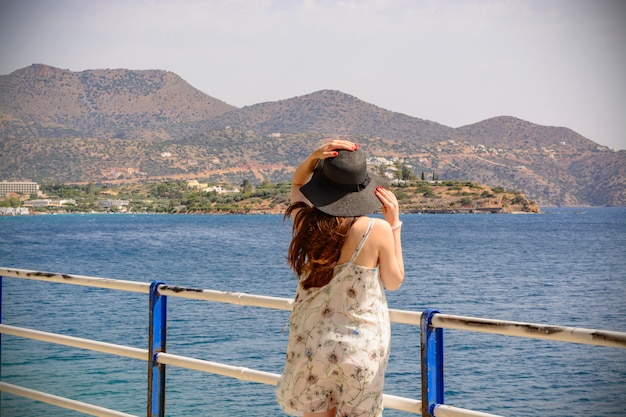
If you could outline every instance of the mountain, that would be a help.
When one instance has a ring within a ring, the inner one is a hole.
[[[500,116],[455,129],[433,122],[386,110],[339,91],[323,90],[302,96],[238,108],[200,92],[173,73],[159,70],[137,71],[121,69],[73,72],[40,64],[36,64],[0,77],[0,178],[8,180],[28,179],[43,182],[130,182],[169,179],[198,179],[239,185],[246,178],[254,183],[288,181],[295,165],[325,136],[341,136],[357,142],[369,155],[380,158],[373,165],[402,165],[411,169],[414,175],[471,181],[521,191],[541,205],[626,205],[626,151],[615,152],[592,141],[565,127],[542,126],[510,116]]]
[[[94,70],[73,72],[39,64],[31,66],[0,77],[0,110],[3,132],[14,126],[17,130],[24,124],[35,127],[41,132],[53,137],[73,136],[82,137],[102,136],[107,137],[141,139],[171,139],[166,132],[171,125],[197,122],[211,118],[236,108],[207,95],[192,87],[177,75],[167,71]]]
[[[389,111],[362,101],[355,97],[333,90],[323,90],[307,95],[274,102],[263,103],[245,107],[236,111],[227,112],[208,121],[205,126],[209,130],[219,129],[225,126],[235,126],[242,130],[254,130],[266,135],[275,132],[294,134],[305,132],[352,136],[384,137],[412,141],[428,141],[439,138],[448,138],[453,130],[440,124]]]
[[[473,171],[472,180],[487,182],[497,181],[504,186],[530,191],[528,195],[544,204],[571,205],[624,205],[626,188],[626,151],[614,152],[567,128],[542,126],[512,117],[496,117],[478,123],[455,129],[454,140],[472,146],[471,157],[468,153],[448,157],[458,168],[450,168],[447,173],[451,174],[456,170],[458,176]]]

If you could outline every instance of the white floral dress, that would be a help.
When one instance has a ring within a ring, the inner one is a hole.
[[[371,230],[374,219],[370,219],[368,227],[349,262],[336,266],[332,280],[326,286],[305,290],[299,285],[291,317],[285,367],[276,389],[277,399],[284,411],[292,415],[299,415],[303,412],[323,412],[336,407],[340,417],[373,417],[382,415],[382,400],[384,375],[388,359],[390,339],[390,326],[387,303],[378,268],[367,268],[354,263]]]

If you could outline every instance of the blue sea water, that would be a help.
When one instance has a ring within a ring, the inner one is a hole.
[[[387,294],[390,308],[421,311],[432,307],[449,314],[621,331],[626,331],[626,208],[553,208],[539,215],[402,215],[406,277],[402,288]],[[152,215],[59,215],[0,218],[0,266],[147,282],[158,279],[173,285],[292,298],[296,283],[284,260],[291,228],[280,216]],[[626,350],[621,349],[445,330],[445,380],[447,404],[507,416],[626,416]],[[145,415],[147,362],[2,335],[1,380],[137,415]],[[101,289],[3,278],[2,323],[147,349],[148,296]],[[286,345],[288,312],[172,298],[168,300],[168,352],[276,373],[280,373]],[[167,372],[167,416],[282,416],[275,402],[272,387],[169,366]],[[392,352],[386,380],[385,393],[420,399],[419,330],[411,325],[392,325]],[[76,416],[80,414],[2,392],[0,413],[3,417]],[[385,417],[410,416],[395,410],[385,410]]]

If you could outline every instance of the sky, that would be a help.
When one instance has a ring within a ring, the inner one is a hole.
[[[327,89],[338,90],[385,109],[456,128],[498,116],[513,116],[539,125],[567,127],[601,145],[626,150],[626,1],[615,0],[179,0],[0,0],[0,76],[36,63],[77,71],[92,69],[156,69],[174,72],[194,87],[215,98],[238,107],[292,98]]]

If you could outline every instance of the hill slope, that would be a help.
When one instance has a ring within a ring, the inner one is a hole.
[[[51,137],[66,136],[91,137],[98,136],[140,139],[171,139],[164,131],[173,124],[186,123],[209,119],[235,108],[192,87],[178,76],[170,72],[153,70],[143,71],[117,70],[91,70],[79,72],[72,72],[44,65],[37,64],[0,77],[0,112],[3,124],[3,133],[13,125],[17,128],[24,122],[36,126]]]
[[[454,129],[432,122],[389,111],[362,101],[357,98],[335,90],[323,90],[306,95],[280,101],[257,104],[226,113],[216,117],[206,123],[207,130],[219,129],[225,126],[235,127],[241,130],[251,130],[266,135],[274,132],[291,133],[313,132],[329,135],[360,136],[391,138],[419,142],[426,142],[439,139],[444,140],[449,138]]]

